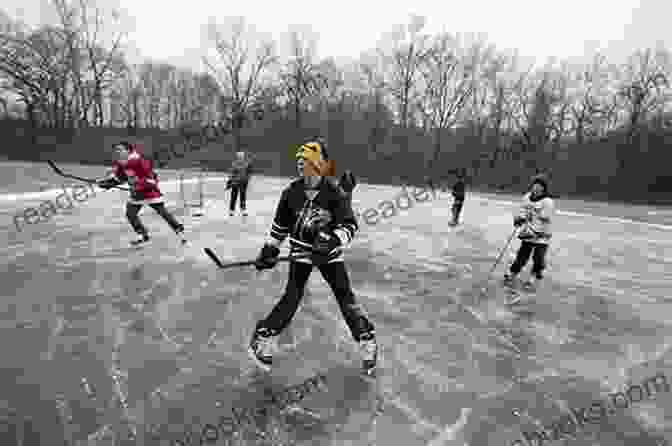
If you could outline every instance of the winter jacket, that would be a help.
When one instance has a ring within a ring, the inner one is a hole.
[[[452,190],[452,194],[456,202],[457,201],[464,201],[465,197],[465,184],[464,180],[458,180],[454,185]]]
[[[554,214],[555,209],[553,200],[550,196],[545,194],[533,199],[528,191],[523,198],[523,202],[517,217],[525,219],[518,236],[520,239],[535,243],[548,244],[552,235],[551,230],[551,220]]]
[[[242,160],[236,159],[232,164],[230,178],[230,184],[234,185],[238,185],[243,184],[248,182],[251,174],[251,161],[247,159]]]
[[[158,176],[153,171],[151,161],[144,158],[137,151],[133,151],[129,155],[126,161],[115,161],[113,165],[113,176],[120,184],[127,181],[131,188],[131,195],[128,202],[132,204],[147,204],[163,202],[162,194],[159,189],[158,184]]]
[[[289,237],[291,255],[309,253],[319,232],[333,232],[341,241],[342,246],[351,242],[359,228],[356,218],[347,198],[339,188],[323,177],[317,187],[317,193],[311,201],[306,195],[306,186],[303,179],[294,180],[282,193],[269,234],[280,243]],[[339,246],[328,255],[328,263],[343,261],[342,250]],[[296,260],[305,263],[312,263],[309,258]]]

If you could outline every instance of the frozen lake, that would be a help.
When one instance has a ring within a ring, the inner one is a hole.
[[[512,215],[519,197],[489,194],[467,194],[461,227],[448,227],[451,199],[448,191],[370,226],[360,219],[360,232],[346,255],[354,289],[376,326],[381,353],[378,379],[373,384],[358,377],[359,359],[344,327],[336,301],[317,271],[311,276],[307,296],[282,342],[271,377],[256,377],[245,351],[255,321],[264,316],[284,290],[287,264],[259,274],[252,268],[218,271],[202,249],[209,246],[228,261],[254,259],[269,229],[277,199],[288,179],[254,178],[248,193],[250,217],[228,217],[224,179],[209,174],[204,186],[206,203],[203,217],[183,216],[191,243],[182,248],[164,222],[146,208],[141,215],[155,237],[143,251],[127,247],[133,235],[124,217],[124,191],[99,191],[45,222],[15,226],[14,215],[57,196],[62,182],[45,164],[1,163],[0,210],[2,217],[0,350],[2,354],[0,416],[5,421],[0,444],[47,445],[109,445],[114,434],[119,445],[179,445],[185,430],[193,432],[190,444],[197,444],[202,427],[240,407],[260,405],[260,391],[297,385],[320,373],[325,377],[325,388],[308,395],[294,408],[258,420],[229,441],[219,432],[216,444],[516,446],[528,434],[600,399],[661,373],[672,383],[672,210],[663,208],[558,200],[547,278],[532,300],[513,312],[502,304],[505,296],[497,283],[519,244],[514,242],[496,272],[488,280],[487,273],[512,230]],[[579,429],[572,440],[549,440],[543,444],[657,446],[672,438],[672,397],[663,391]],[[399,195],[399,187],[359,185],[352,203],[360,212]],[[179,196],[174,173],[166,172],[160,177],[169,208],[174,208]],[[102,176],[103,167],[63,166],[82,176]],[[136,440],[122,440],[135,430]]]

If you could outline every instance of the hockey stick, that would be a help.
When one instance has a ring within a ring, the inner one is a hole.
[[[505,245],[502,249],[498,257],[490,270],[488,274],[488,277],[492,274],[501,260],[504,254],[508,248],[513,238],[518,230],[516,226],[513,231],[509,237]]]
[[[68,178],[84,182],[91,184],[97,184],[98,180],[86,178],[64,173],[53,161],[47,159],[47,162],[57,175]],[[111,186],[124,191],[129,191],[130,189],[117,186]]]
[[[503,257],[516,233],[517,233],[518,229],[516,226],[507,240],[505,245],[501,250],[496,260],[486,276],[480,281],[475,283],[475,285],[480,291],[480,295],[483,296],[486,294],[486,289],[482,287],[484,283],[488,281]]]
[[[225,269],[237,267],[248,266],[252,266],[256,264],[256,260],[234,262],[228,263],[223,263],[214,252],[211,248],[204,248],[205,253],[207,254],[220,269]],[[277,262],[290,261],[297,259],[304,258],[311,256],[310,254],[304,254],[300,255],[286,256],[281,256],[277,258]]]

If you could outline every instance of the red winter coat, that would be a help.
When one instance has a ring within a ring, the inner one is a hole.
[[[153,172],[151,161],[146,159],[134,148],[129,155],[126,161],[115,161],[113,165],[113,173],[115,177],[121,181],[127,181],[131,187],[131,196],[128,203],[137,204],[149,204],[163,202],[162,194],[158,186],[158,176]]]

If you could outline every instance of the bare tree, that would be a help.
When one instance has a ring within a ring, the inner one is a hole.
[[[262,77],[265,73],[277,60],[274,43],[269,40],[263,40],[256,36],[251,27],[245,23],[244,18],[235,18],[229,20],[228,26],[222,27],[213,22],[209,26],[209,38],[213,42],[217,56],[217,63],[212,62],[207,56],[203,58],[205,64],[218,82],[225,94],[229,96],[234,125],[235,149],[240,150],[240,130],[248,112],[248,108],[263,91]]]
[[[315,68],[316,78],[313,92],[316,96],[321,93],[318,98],[323,105],[326,112],[330,105],[336,105],[341,111],[349,92],[346,87],[345,74],[343,67],[339,66],[333,58],[328,58],[321,61]]]
[[[486,41],[486,35],[479,33],[468,33],[457,36],[461,42],[460,47],[464,49],[464,63],[471,67],[470,74],[473,84],[472,92],[464,105],[464,121],[472,128],[474,136],[478,137],[479,141],[484,144],[487,138],[487,128],[489,123],[488,110],[488,101],[492,92],[487,81],[501,68],[501,55],[497,54],[495,47]]]
[[[105,26],[105,14],[93,0],[80,0],[76,3],[66,2],[66,0],[52,0],[60,21],[59,25],[63,30],[70,57],[70,70],[77,96],[79,119],[80,125],[86,125],[90,122],[97,126],[104,123],[103,100],[108,90],[127,68],[121,49],[121,44],[125,34],[120,31],[119,15],[113,10],[109,16],[110,26]],[[111,32],[109,41],[104,37]]]
[[[429,46],[429,36],[420,33],[427,22],[424,17],[412,15],[409,25],[398,27],[396,31],[390,35],[392,48],[386,55],[389,60],[388,66],[390,70],[387,85],[397,104],[399,115],[399,122],[403,128],[408,128],[410,120],[411,105],[417,103],[418,92],[415,84],[420,77],[420,68],[432,50]]]
[[[600,135],[600,130],[605,128],[605,123],[609,122],[614,115],[618,104],[616,92],[613,88],[615,86],[611,78],[612,70],[603,54],[596,54],[590,63],[579,67],[567,67],[567,100],[571,121],[570,131],[574,134],[575,140],[578,144],[582,144],[586,137],[594,137]]]
[[[472,75],[473,67],[472,62],[463,52],[454,36],[445,33],[436,37],[423,65],[421,68],[425,87],[425,95],[419,103],[434,133],[434,148],[431,163],[435,163],[439,157],[441,149],[441,135],[447,129],[452,128],[457,121],[468,99],[475,89],[475,80]]]
[[[521,136],[517,141],[521,147],[521,153],[528,153],[542,150],[550,139],[553,132],[553,109],[560,99],[553,87],[553,79],[548,70],[533,72],[531,70],[521,76],[514,89],[513,99],[512,120],[515,126],[515,131]]]
[[[641,124],[647,119],[652,111],[658,108],[666,101],[665,89],[670,87],[670,76],[672,68],[672,62],[670,52],[666,50],[655,51],[648,49],[643,51],[637,51],[629,58],[628,62],[623,68],[625,79],[620,90],[620,96],[624,101],[627,113],[628,135],[631,139]]]
[[[387,85],[385,78],[385,60],[378,51],[362,55],[360,64],[360,68],[365,86],[368,92],[370,100],[365,113],[366,121],[373,123],[370,129],[368,137],[368,144],[374,158],[378,151],[378,146],[385,137],[384,133],[387,127],[385,123],[387,109],[385,103],[385,96]]]
[[[289,40],[290,54],[288,60],[281,69],[280,78],[284,90],[294,109],[296,128],[301,129],[301,118],[302,106],[305,99],[318,93],[327,86],[327,79],[320,71],[316,56],[317,35],[307,26],[301,27],[295,26],[290,31],[288,36]]]
[[[486,122],[492,133],[491,145],[494,152],[489,156],[490,162],[490,168],[494,167],[499,157],[509,152],[510,148],[502,142],[502,137],[505,132],[509,132],[514,128],[513,119],[515,112],[516,103],[513,96],[518,87],[518,83],[525,81],[517,71],[518,64],[517,57],[501,53],[492,60],[491,68],[482,78],[486,93],[484,98],[487,117]]]
[[[52,0],[60,21],[57,26],[43,26],[33,31],[26,29],[5,31],[0,36],[1,43],[0,58],[1,71],[11,78],[13,91],[20,96],[33,123],[41,121],[51,126],[74,126],[89,123],[89,110],[95,107],[93,121],[101,125],[103,120],[103,94],[123,69],[124,61],[118,47],[119,37],[115,40],[110,51],[106,49],[99,36],[103,21],[100,11],[81,1],[78,6],[67,5],[64,0]]]
[[[135,66],[129,68],[124,74],[122,78],[116,82],[110,94],[112,103],[112,115],[111,120],[113,124],[119,124],[129,128],[138,128],[144,125],[142,112],[143,104],[143,91],[139,75],[140,67]]]
[[[68,118],[71,90],[68,49],[65,43],[66,37],[61,29],[53,27],[43,27],[33,32],[18,32],[0,35],[0,72],[4,73],[10,80],[9,88],[15,93],[26,106],[26,111],[32,124],[43,123],[50,126],[62,126]]]
[[[193,119],[199,115],[200,105],[197,101],[197,88],[194,76],[190,71],[184,70],[176,70],[174,79],[170,86],[170,96],[173,100],[173,106],[176,113],[175,118],[174,127],[180,127],[190,124]]]

